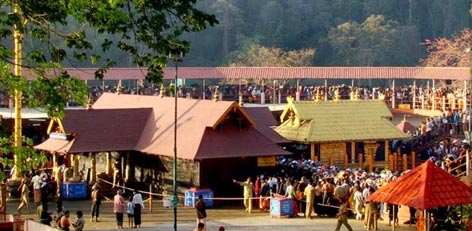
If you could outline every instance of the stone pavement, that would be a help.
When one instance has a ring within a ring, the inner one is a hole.
[[[336,225],[336,218],[316,217],[310,220],[302,218],[273,218],[267,213],[257,211],[250,214],[244,213],[242,206],[235,208],[211,208],[207,209],[208,216],[207,227],[207,231],[217,231],[219,226],[224,226],[227,230],[250,231],[258,231],[262,230],[273,231],[297,230],[298,231],[317,231],[334,230]],[[113,203],[110,201],[105,201],[100,208],[100,214],[99,222],[90,222],[90,201],[86,200],[79,200],[75,201],[64,201],[64,208],[71,211],[71,217],[74,221],[76,210],[82,210],[86,219],[85,230],[98,230],[103,231],[116,230],[115,218],[113,212]],[[153,212],[149,212],[149,204],[145,204],[142,220],[143,220],[142,228],[136,229],[132,229],[138,231],[148,231],[152,230],[169,231],[173,231],[173,209],[162,207],[162,201],[153,200]],[[192,231],[195,227],[196,212],[193,208],[185,207],[179,205],[178,209],[177,230],[182,231]],[[401,224],[409,218],[407,218],[408,208],[400,208],[400,227],[394,230],[407,231],[416,230],[414,225],[412,226]],[[363,226],[363,222],[352,219],[348,220],[354,230],[358,231],[365,230]],[[387,214],[384,214],[385,220],[379,222],[378,230],[392,230],[392,226],[387,226]],[[13,200],[8,202],[8,212],[11,213],[16,209],[19,201]],[[35,214],[31,213],[22,213],[23,217],[37,220]],[[52,202],[49,206],[51,211],[55,206]],[[125,222],[124,226],[127,227],[127,218],[125,214]],[[347,230],[344,226],[340,230]],[[34,212],[35,206],[31,206]]]

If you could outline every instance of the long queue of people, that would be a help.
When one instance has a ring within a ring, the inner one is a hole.
[[[264,92],[266,103],[286,103],[287,96],[295,97],[298,93],[301,101],[307,101],[314,100],[318,97],[322,100],[326,99],[329,100],[337,98],[342,99],[352,99],[355,95],[359,99],[383,99],[387,105],[391,106],[393,100],[397,104],[409,104],[414,107],[419,105],[413,105],[413,98],[416,98],[416,104],[424,103],[430,109],[434,99],[443,99],[443,95],[448,100],[454,98],[457,102],[461,102],[462,99],[468,99],[469,93],[461,88],[448,85],[433,88],[421,85],[418,86],[410,85],[399,86],[394,88],[381,86],[374,86],[358,85],[354,86],[343,84],[322,85],[310,84],[296,85],[292,83],[288,82],[275,81],[275,84],[271,83],[263,85],[255,83],[233,84],[213,84],[203,85],[196,83],[185,85],[179,85],[177,93],[179,97],[197,99],[212,99],[217,90],[224,100],[239,100],[240,94],[244,103],[260,103],[262,94]],[[160,95],[163,89],[163,95],[173,95],[173,84],[163,87],[146,84],[139,86],[135,84],[119,86],[115,85],[90,85],[88,89],[88,94],[94,101],[104,92],[127,94],[144,95]],[[9,107],[10,100],[7,93],[0,91],[0,107]],[[452,108],[450,103],[448,108],[455,109],[463,109],[464,105],[463,103],[457,103]],[[436,110],[441,108],[442,100],[437,100]],[[68,106],[77,106],[76,102],[71,101]]]

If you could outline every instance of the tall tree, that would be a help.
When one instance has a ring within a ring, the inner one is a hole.
[[[429,54],[425,59],[421,59],[420,63],[425,66],[448,67],[471,67],[472,43],[472,31],[470,28],[466,28],[456,35],[451,38],[438,38],[434,40],[427,40],[423,43],[426,45],[426,50]]]
[[[14,41],[14,46],[0,45],[0,60],[14,65],[14,77],[18,79],[17,83],[22,83],[24,78],[22,67],[30,68],[30,77],[36,78],[29,87],[33,89],[32,95],[26,99],[33,99],[31,105],[46,107],[49,116],[63,116],[64,98],[75,97],[78,102],[83,101],[85,92],[83,83],[71,77],[60,68],[64,60],[71,59],[82,61],[88,60],[92,64],[101,64],[95,74],[97,78],[102,78],[107,69],[117,63],[112,57],[102,61],[100,55],[109,51],[112,46],[129,54],[137,66],[144,66],[148,68],[147,80],[153,83],[161,82],[162,68],[167,62],[167,57],[170,52],[179,52],[186,53],[189,49],[189,43],[181,38],[184,33],[204,30],[209,25],[214,25],[217,21],[215,16],[204,13],[195,7],[196,0],[164,0],[160,1],[146,0],[100,0],[96,1],[78,0],[74,1],[60,0],[55,1],[41,0],[0,0],[0,41]],[[15,131],[14,140],[17,147],[21,145],[21,130],[22,84],[10,85],[14,93],[15,103]],[[111,40],[106,37],[87,37],[86,28],[93,28],[97,34],[119,35],[119,40]],[[28,40],[32,45],[29,50],[23,50],[23,43]],[[101,39],[97,48],[91,40]],[[71,21],[80,27],[68,27]],[[35,96],[46,96],[39,100],[34,100]],[[21,160],[15,159],[15,165],[19,164]],[[87,51],[93,52],[90,56]]]
[[[369,17],[361,24],[355,22],[342,24],[337,27],[329,31],[328,40],[336,52],[340,55],[338,60],[342,60],[343,65],[379,66],[389,64],[389,57],[391,56],[393,49],[393,36],[396,31],[397,23],[391,20],[387,20],[381,15],[373,15]]]
[[[295,50],[286,52],[279,48],[269,48],[256,44],[251,44],[247,49],[242,52],[236,53],[231,61],[230,66],[260,66],[258,67],[271,66],[290,67],[299,66],[310,66],[315,54],[315,49],[309,49]]]

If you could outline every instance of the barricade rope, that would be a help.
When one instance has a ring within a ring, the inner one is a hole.
[[[141,194],[145,194],[151,196],[160,196],[164,197],[173,196],[173,194],[167,194],[155,193],[147,191],[138,190]],[[241,197],[211,197],[212,200],[243,200],[247,198]],[[120,188],[125,190],[134,191],[135,189],[115,184],[116,189],[117,188]],[[97,180],[113,186],[113,183],[109,181],[97,177]],[[259,200],[261,198],[259,197],[252,197],[249,199],[257,200],[255,199]],[[185,196],[179,196],[177,195],[178,198],[182,198],[185,199]],[[193,199],[199,198],[197,197],[193,197]],[[265,198],[270,198],[268,197],[262,197]]]

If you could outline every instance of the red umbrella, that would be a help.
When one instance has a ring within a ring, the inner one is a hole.
[[[472,188],[468,186],[449,173],[434,164],[430,161],[426,161],[425,163],[413,169],[396,180],[379,189],[369,196],[367,200],[377,202],[385,202],[390,204],[403,205],[420,209],[426,209],[472,203]]]

